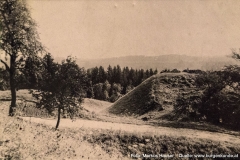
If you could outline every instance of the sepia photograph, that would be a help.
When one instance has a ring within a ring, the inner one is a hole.
[[[234,0],[81,0],[0,0],[0,160],[129,160],[133,159],[142,160],[211,160],[215,159],[228,160],[240,160],[240,8],[240,1]]]

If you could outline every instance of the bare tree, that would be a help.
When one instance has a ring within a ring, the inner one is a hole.
[[[0,50],[4,51],[0,53],[0,62],[4,65],[6,70],[9,72],[10,78],[10,83],[11,95],[12,99],[9,111],[9,115],[13,117],[14,111],[13,107],[16,107],[16,72],[20,71],[20,73],[22,68],[23,69],[25,61],[26,61],[27,57],[38,57],[38,54],[44,51],[42,44],[40,43],[38,34],[36,28],[36,24],[30,15],[30,12],[28,8],[25,0],[1,0],[0,3],[0,45]]]

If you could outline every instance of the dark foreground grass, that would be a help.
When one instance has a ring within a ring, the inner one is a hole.
[[[213,159],[213,157],[206,157],[206,155],[220,155],[232,156],[230,155],[237,156],[240,152],[240,146],[230,143],[226,142],[222,143],[208,140],[200,139],[191,139],[183,137],[177,138],[169,136],[162,136],[154,135],[146,133],[147,134],[130,133],[119,131],[118,132],[114,131],[103,131],[96,131],[92,134],[83,136],[88,142],[102,146],[103,149],[110,154],[114,154],[115,148],[123,154],[123,155],[133,159],[170,159],[168,158],[175,159],[183,159],[178,155],[182,155],[191,156],[193,157],[186,157],[186,159]],[[221,159],[230,159],[227,157],[221,157]],[[231,157],[234,159],[238,159],[238,157]]]
[[[183,128],[199,130],[213,132],[223,133],[238,136],[240,136],[240,131],[234,128],[229,128],[228,126],[220,125],[219,126],[209,123],[205,122],[199,123],[201,122],[190,122],[172,121],[157,121],[159,122],[154,121],[153,122],[149,122],[150,125],[156,126],[160,126],[174,128]]]

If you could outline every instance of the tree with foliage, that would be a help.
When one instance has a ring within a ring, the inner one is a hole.
[[[197,81],[196,81],[199,87],[200,86],[205,87],[204,93],[202,97],[202,105],[200,109],[199,107],[199,112],[206,116],[209,119],[207,120],[215,123],[218,123],[221,118],[221,123],[230,124],[230,125],[234,125],[238,120],[236,118],[233,122],[231,119],[240,115],[240,92],[239,88],[240,72],[240,68],[236,66],[237,67],[231,66],[227,66],[223,71],[215,72],[210,72],[202,75],[198,77]],[[238,123],[238,127],[240,127],[240,123]]]
[[[153,74],[157,74],[159,72],[157,71],[159,70],[155,69]]]
[[[102,93],[103,87],[103,83],[98,83],[94,85],[93,84],[94,98],[99,100],[103,100],[103,91]]]
[[[9,80],[9,75],[8,71],[7,71],[4,69],[0,68],[0,90],[5,90],[9,88],[9,81],[8,78]]]
[[[152,68],[150,68],[149,72],[150,76],[154,75],[154,72]]]
[[[135,85],[135,83],[134,83],[136,80],[136,75],[135,70],[131,68],[129,72],[128,79],[128,84],[131,85]]]
[[[146,79],[151,76],[150,75],[148,68],[145,73],[145,77]]]
[[[12,98],[10,107],[9,111],[9,115],[12,116],[14,115],[14,107],[16,107],[16,75],[17,71],[21,71],[23,67],[27,57],[37,57],[39,53],[43,52],[43,47],[39,40],[39,37],[36,28],[36,24],[30,15],[30,12],[28,8],[25,0],[1,0],[0,3],[0,35],[1,39],[0,40],[0,49],[4,52],[0,52],[1,58],[0,56],[0,61],[5,67],[5,68],[9,73],[9,77],[11,93]]]
[[[113,77],[113,70],[111,66],[109,65],[107,69],[107,79],[110,83],[111,84],[114,82]]]
[[[98,70],[98,74],[99,80],[100,83],[104,83],[107,79],[107,76],[103,67],[101,65]]]
[[[118,64],[117,66],[115,78],[115,81],[116,83],[120,83],[121,85],[122,81],[122,73],[121,68]]]
[[[106,100],[104,101],[109,100],[109,95],[111,86],[107,80],[103,83],[102,91],[103,93],[103,100]]]
[[[175,105],[175,112],[180,115],[180,114],[185,115],[190,119],[194,118],[195,120],[199,118],[202,120],[203,116],[206,121],[211,122],[215,124],[224,124],[236,129],[240,129],[240,124],[239,120],[240,112],[240,82],[239,84],[240,76],[240,66],[226,66],[222,71],[218,71],[206,72],[201,74],[196,77],[195,84],[198,89],[193,92],[185,93],[179,96]]]
[[[142,69],[141,68],[138,72],[138,77],[136,81],[137,84],[140,84],[144,79],[144,70]]]
[[[27,60],[26,58],[24,69],[23,69],[21,74],[17,77],[17,82],[18,80],[19,87],[26,89],[36,89],[38,81],[41,76],[41,71],[43,66],[42,65],[42,59],[41,59],[37,57],[27,57]],[[48,54],[44,57],[46,58],[49,54]]]
[[[57,110],[57,119],[56,130],[59,126],[61,114],[67,114],[72,118],[78,114],[78,110],[81,109],[81,105],[84,95],[85,86],[87,78],[84,69],[79,67],[76,62],[72,57],[68,57],[67,59],[60,64],[55,63],[49,54],[44,57],[44,70],[42,74],[42,78],[39,82],[38,88],[40,89],[32,94],[40,100],[39,107],[46,108],[50,114]]]
[[[95,84],[99,83],[99,71],[98,67],[94,67],[96,68],[92,68],[91,71],[91,78],[93,79],[91,79],[94,85]]]
[[[88,78],[86,86],[87,87],[86,92],[86,97],[89,98],[95,98],[94,93],[92,82],[89,78]]]
[[[113,85],[111,87],[112,92],[111,90],[112,93],[110,99],[111,102],[115,102],[117,100],[122,96],[121,93],[122,89],[123,89],[121,85],[122,84],[117,83],[113,83]]]
[[[126,89],[128,85],[129,70],[129,68],[128,67],[124,67],[122,73],[122,83],[123,89],[122,93],[125,94],[126,94]]]

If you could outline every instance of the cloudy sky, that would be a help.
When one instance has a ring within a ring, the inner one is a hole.
[[[231,53],[231,48],[240,48],[240,1],[238,0],[178,0],[27,0],[31,8],[32,16],[38,24],[41,41],[54,56],[64,57],[68,55],[72,55],[81,58],[102,58],[132,55],[144,55],[153,56],[165,54],[179,54],[207,56],[222,55],[226,55]]]

